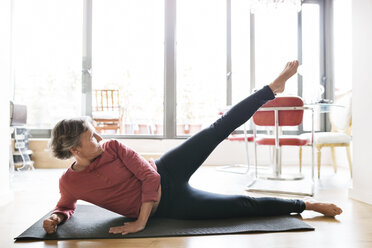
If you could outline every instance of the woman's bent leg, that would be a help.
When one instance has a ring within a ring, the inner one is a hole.
[[[165,166],[167,171],[175,177],[181,182],[187,182],[191,176],[200,166],[206,159],[219,143],[223,141],[230,133],[243,124],[264,104],[275,97],[269,86],[265,86],[264,88],[254,93],[234,106],[213,124],[191,137],[182,144],[166,153],[156,163]]]

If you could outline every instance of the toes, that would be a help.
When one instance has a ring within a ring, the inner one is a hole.
[[[332,206],[334,213],[335,211],[335,215],[338,215],[342,213],[343,212],[341,208],[340,208],[334,204],[331,204],[331,208]]]
[[[293,67],[297,68],[298,66],[298,61],[296,60],[292,62]]]

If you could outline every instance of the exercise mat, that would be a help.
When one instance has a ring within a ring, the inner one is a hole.
[[[43,220],[49,216],[50,212],[17,237],[15,239],[16,241],[27,240],[57,240],[80,239],[102,239],[125,238],[165,237],[176,236],[209,235],[240,233],[271,232],[292,231],[300,230],[305,231],[315,229],[294,216],[252,217],[245,217],[225,219],[201,220],[183,220],[164,218],[150,218],[145,229],[141,232],[124,235],[109,233],[110,227],[123,225],[124,222],[133,220],[99,207],[92,205],[78,205],[73,216],[66,222],[58,226],[57,232],[53,234],[47,234],[42,227]]]

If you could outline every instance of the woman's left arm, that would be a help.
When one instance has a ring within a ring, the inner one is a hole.
[[[145,228],[147,222],[154,204],[153,200],[150,202],[146,202],[142,203],[140,210],[139,216],[136,221],[132,222],[125,222],[123,226],[111,227],[108,233],[112,233],[116,234],[120,233],[123,235],[125,235],[129,233],[133,233],[141,231]]]
[[[109,232],[114,234],[120,233],[125,234],[138,232],[144,229],[151,213],[153,209],[155,202],[159,202],[159,191],[161,190],[160,181],[160,176],[155,169],[151,165],[132,149],[123,145],[120,142],[113,140],[112,144],[118,155],[127,169],[131,171],[141,182],[141,199],[142,203],[138,217],[136,221],[132,222],[126,222],[123,226],[113,227],[110,228]]]

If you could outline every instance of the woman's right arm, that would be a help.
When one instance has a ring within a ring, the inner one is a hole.
[[[61,197],[56,206],[49,217],[43,221],[43,227],[45,231],[49,234],[55,233],[57,229],[58,224],[68,220],[72,215],[76,209],[76,205],[77,199],[70,194],[70,193],[65,190],[60,181],[60,185],[59,185]]]

